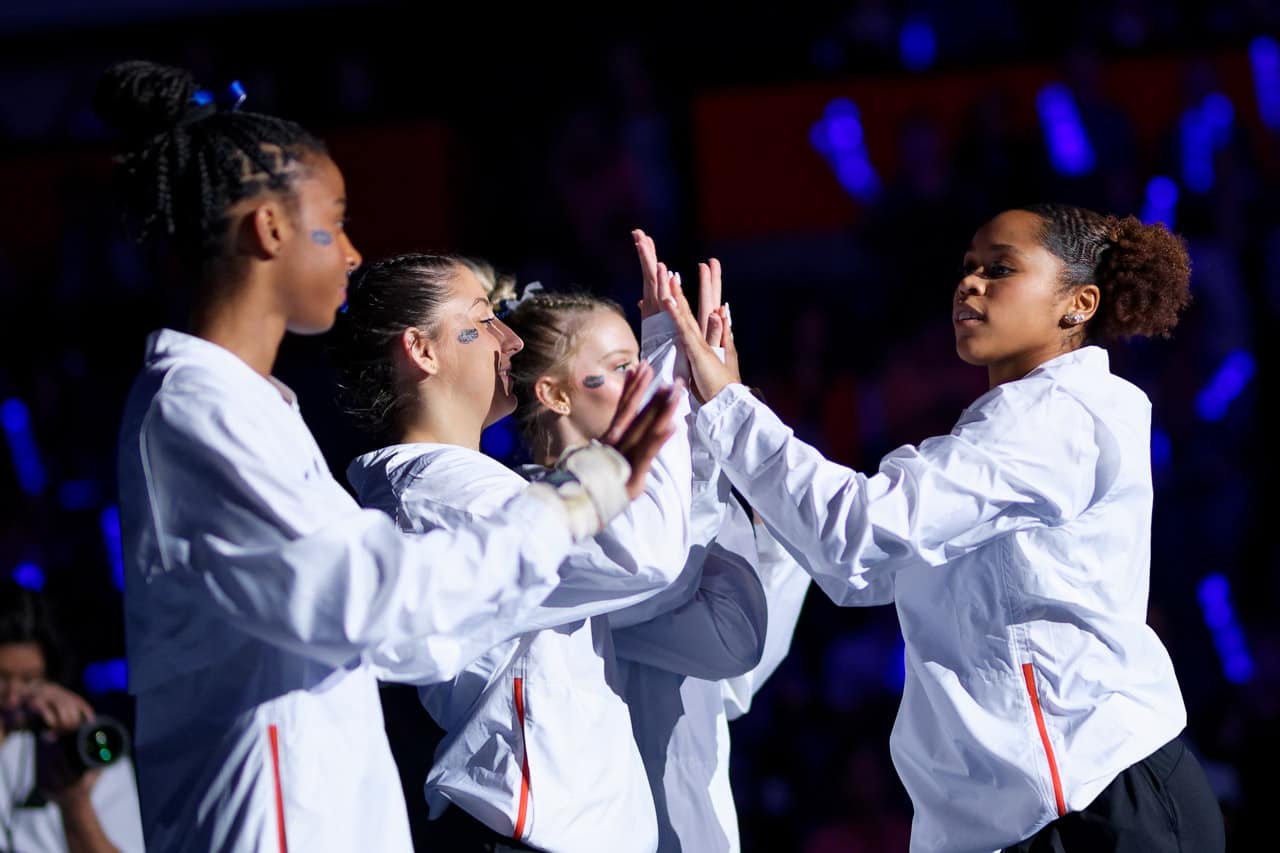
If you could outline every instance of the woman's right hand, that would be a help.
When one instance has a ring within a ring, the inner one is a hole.
[[[626,484],[627,493],[633,500],[643,494],[645,481],[652,463],[662,447],[675,431],[674,418],[685,385],[678,379],[674,384],[658,390],[648,404],[641,408],[641,402],[647,389],[654,378],[654,371],[651,365],[642,361],[637,367],[628,372],[613,420],[600,439],[602,443],[612,446],[627,459],[632,470]]]

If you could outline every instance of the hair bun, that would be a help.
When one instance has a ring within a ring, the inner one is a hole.
[[[93,102],[94,110],[106,124],[123,132],[132,139],[144,139],[172,128],[190,107],[191,99],[197,88],[194,78],[186,70],[145,61],[126,61],[111,66],[101,76]]]
[[[1180,314],[1190,301],[1190,260],[1183,241],[1161,224],[1146,225],[1133,216],[1111,221],[1107,236],[1110,244],[1100,260],[1097,278],[1111,304],[1101,332],[1104,339],[1134,336],[1167,336],[1176,325]]]

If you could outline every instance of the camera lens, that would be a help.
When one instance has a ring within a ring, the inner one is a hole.
[[[74,755],[78,764],[87,769],[110,765],[129,752],[129,740],[127,732],[119,722],[107,716],[99,716],[93,720],[85,723],[71,736],[74,747]]]

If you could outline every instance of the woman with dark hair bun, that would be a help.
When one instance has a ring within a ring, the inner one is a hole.
[[[559,586],[539,609],[472,635],[480,655],[453,681],[422,686],[420,698],[445,733],[424,789],[431,817],[443,822],[459,851],[553,850],[562,853],[652,853],[659,839],[653,799],[635,741],[607,615],[659,595],[681,576],[690,540],[691,458],[682,427],[655,460],[640,498],[596,536],[569,552]],[[407,532],[454,529],[471,519],[488,517],[527,485],[523,477],[480,451],[481,431],[516,409],[514,373],[525,343],[495,313],[489,300],[503,296],[487,263],[447,256],[406,254],[367,264],[358,274],[351,298],[334,331],[347,407],[385,445],[352,461],[347,474],[362,504],[386,511]],[[613,354],[609,370],[618,395],[605,407],[599,432],[572,445],[579,449],[612,439],[611,413],[642,393],[655,375],[671,383],[656,399],[682,404],[688,393],[674,379],[675,344],[652,367],[635,352]],[[402,659],[380,670],[386,680],[415,681],[414,649],[405,649]],[[535,482],[555,472],[539,468]],[[619,316],[627,340],[635,340]]]
[[[192,293],[189,333],[163,329],[148,338],[144,366],[126,402],[119,455],[129,687],[137,698],[136,754],[146,846],[153,850],[410,851],[406,808],[385,736],[373,664],[413,645],[422,679],[446,680],[469,662],[459,650],[474,632],[523,614],[557,588],[560,564],[575,540],[591,536],[638,495],[650,462],[670,432],[671,407],[619,410],[613,447],[596,446],[571,459],[557,483],[534,484],[484,518],[419,537],[405,537],[383,513],[361,510],[332,476],[300,414],[295,394],[270,374],[285,332],[315,334],[328,330],[346,297],[348,276],[362,261],[345,230],[346,192],[342,174],[319,140],[291,121],[238,109],[245,93],[235,84],[225,99],[200,89],[185,70],[130,61],[107,69],[94,101],[100,116],[125,136],[119,174],[130,220],[139,234],[165,247]]]
[[[893,451],[872,476],[836,465],[805,444],[739,384],[707,345],[678,288],[667,299],[702,400],[693,429],[775,534],[837,604],[895,603],[905,641],[906,684],[890,744],[896,767],[914,805],[912,853],[996,851],[1222,851],[1223,819],[1203,771],[1180,738],[1187,715],[1169,654],[1146,622],[1151,534],[1150,403],[1143,391],[1111,373],[1104,344],[1123,338],[1169,334],[1189,300],[1189,261],[1181,240],[1165,229],[1060,204],[1005,211],[976,231],[951,298],[957,354],[969,364],[986,367],[990,390],[965,410],[951,433]]]

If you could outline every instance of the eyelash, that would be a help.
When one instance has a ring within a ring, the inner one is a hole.
[[[492,325],[498,319],[495,317],[490,317],[485,319],[480,320],[481,323],[487,326]]]
[[[984,277],[989,279],[1004,277],[1015,272],[1012,268],[1002,264],[993,264],[989,267],[984,268]],[[973,274],[977,267],[976,265],[966,264],[962,264],[958,271],[959,276],[963,278]]]
[[[632,362],[628,361],[614,367],[614,372],[625,372],[631,368]]]

